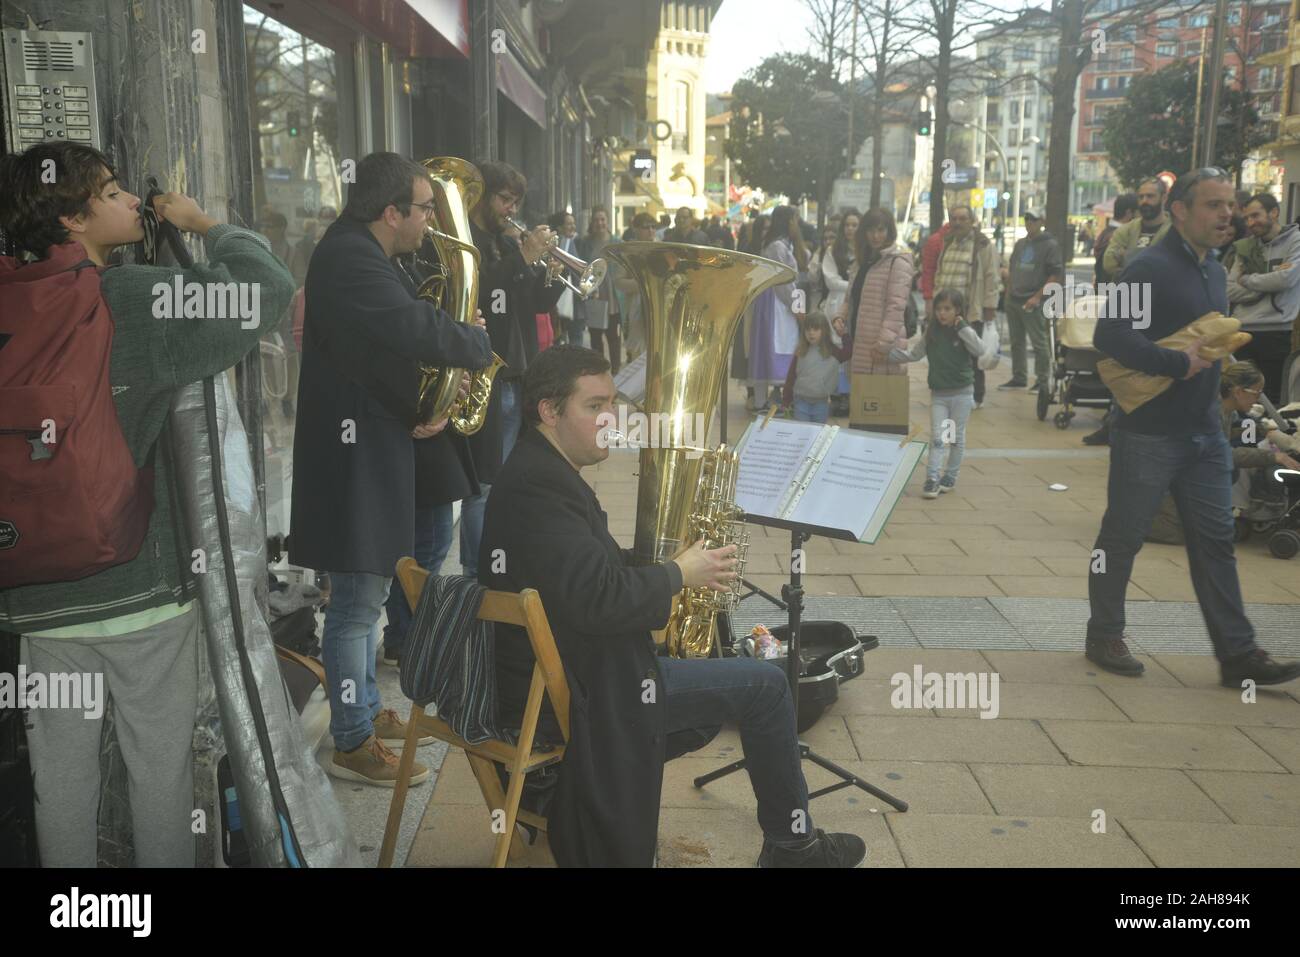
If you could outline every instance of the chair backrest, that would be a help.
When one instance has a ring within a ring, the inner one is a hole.
[[[534,589],[526,589],[518,593],[490,590],[484,595],[477,619],[523,627],[526,631],[566,744],[570,736],[570,695],[561,661],[539,593]],[[397,576],[409,605],[414,613],[429,575],[412,557],[403,557],[396,565]]]

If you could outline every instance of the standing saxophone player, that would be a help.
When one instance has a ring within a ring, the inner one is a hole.
[[[324,234],[311,260],[305,287],[305,319],[294,455],[289,561],[330,574],[332,589],[322,639],[335,752],[329,771],[336,776],[391,788],[396,778],[397,760],[384,742],[403,739],[406,727],[393,710],[382,710],[375,678],[379,619],[398,558],[414,553],[415,441],[428,440],[445,429],[447,419],[410,428],[403,405],[413,406],[419,383],[418,363],[475,370],[489,366],[493,353],[480,316],[477,325],[454,321],[431,303],[414,297],[402,281],[391,258],[419,249],[433,208],[433,189],[424,167],[395,153],[374,153],[359,162],[343,214]],[[426,779],[429,769],[416,764],[412,784]]]
[[[469,441],[482,491],[462,501],[460,547],[464,575],[477,577],[477,561],[487,495],[499,469],[512,450],[521,427],[522,377],[539,350],[536,315],[550,311],[566,288],[557,278],[563,267],[553,259],[540,266],[554,235],[544,224],[513,238],[508,220],[522,207],[528,186],[524,175],[504,162],[487,162],[478,166],[484,181],[483,195],[469,215],[473,242],[480,252],[479,307],[485,317],[493,349],[507,363],[496,376],[485,424]]]

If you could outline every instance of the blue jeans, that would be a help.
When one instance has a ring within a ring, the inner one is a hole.
[[[955,482],[964,455],[966,426],[974,405],[973,388],[963,392],[954,394],[932,393],[931,416],[931,436],[926,475],[928,481],[938,482],[941,473]],[[944,442],[947,420],[952,422],[951,430],[953,439],[950,445]]]
[[[449,551],[453,533],[453,506],[449,503],[444,505],[416,508],[415,516],[414,558],[422,568],[436,576]],[[412,620],[412,614],[401,584],[394,577],[386,604],[387,622],[383,635],[386,654],[391,657],[400,656],[405,644],[407,632]]]
[[[482,483],[480,494],[461,501],[460,559],[464,576],[476,579],[478,552],[482,536],[484,513],[490,486]],[[509,457],[522,427],[522,383],[518,379],[498,383],[493,387],[501,389],[502,436],[503,440],[502,463]]]
[[[829,417],[830,405],[829,400],[818,401],[803,399],[796,396],[793,401],[794,420],[799,421],[821,423],[826,423]]]
[[[757,801],[757,817],[765,837],[773,843],[792,845],[808,840],[814,833],[808,806],[808,789],[802,772],[793,702],[784,672],[771,662],[742,658],[718,659],[687,659],[659,658],[658,665],[665,688],[665,733],[711,728],[730,722],[738,724],[748,773]]]
[[[1091,616],[1086,629],[1089,640],[1121,637],[1125,626],[1125,596],[1134,560],[1167,491],[1172,494],[1182,523],[1193,586],[1218,660],[1223,661],[1249,652],[1255,648],[1255,632],[1245,613],[1234,553],[1231,505],[1232,455],[1228,441],[1221,432],[1184,436],[1143,435],[1116,428],[1111,429],[1108,504],[1095,546],[1103,554],[1090,559],[1089,592]],[[1099,570],[1104,555],[1104,572]]]
[[[331,712],[330,727],[336,750],[345,751],[356,750],[373,732],[373,721],[380,711],[380,698],[375,678],[375,664],[379,633],[379,616],[390,587],[391,578],[365,573],[331,572],[332,592],[326,611],[322,639],[322,658],[326,673]]]

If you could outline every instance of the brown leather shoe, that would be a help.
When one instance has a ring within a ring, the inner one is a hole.
[[[400,749],[404,744],[408,729],[408,723],[402,720],[394,709],[384,709],[376,718],[373,724],[375,737],[379,738],[390,748]],[[418,746],[432,744],[436,739],[431,735],[423,735],[418,740]]]
[[[399,766],[399,757],[373,734],[358,748],[349,752],[335,751],[328,770],[331,775],[342,779],[351,780],[382,787],[394,787],[398,776]],[[413,766],[409,784],[418,785],[429,777],[429,767],[416,762]]]

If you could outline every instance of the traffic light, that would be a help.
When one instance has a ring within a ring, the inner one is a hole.
[[[928,136],[932,134],[932,118],[929,110],[924,110],[918,112],[917,125],[917,135]]]
[[[295,110],[290,110],[287,114],[287,132],[290,137],[297,137],[299,134],[299,111]]]

